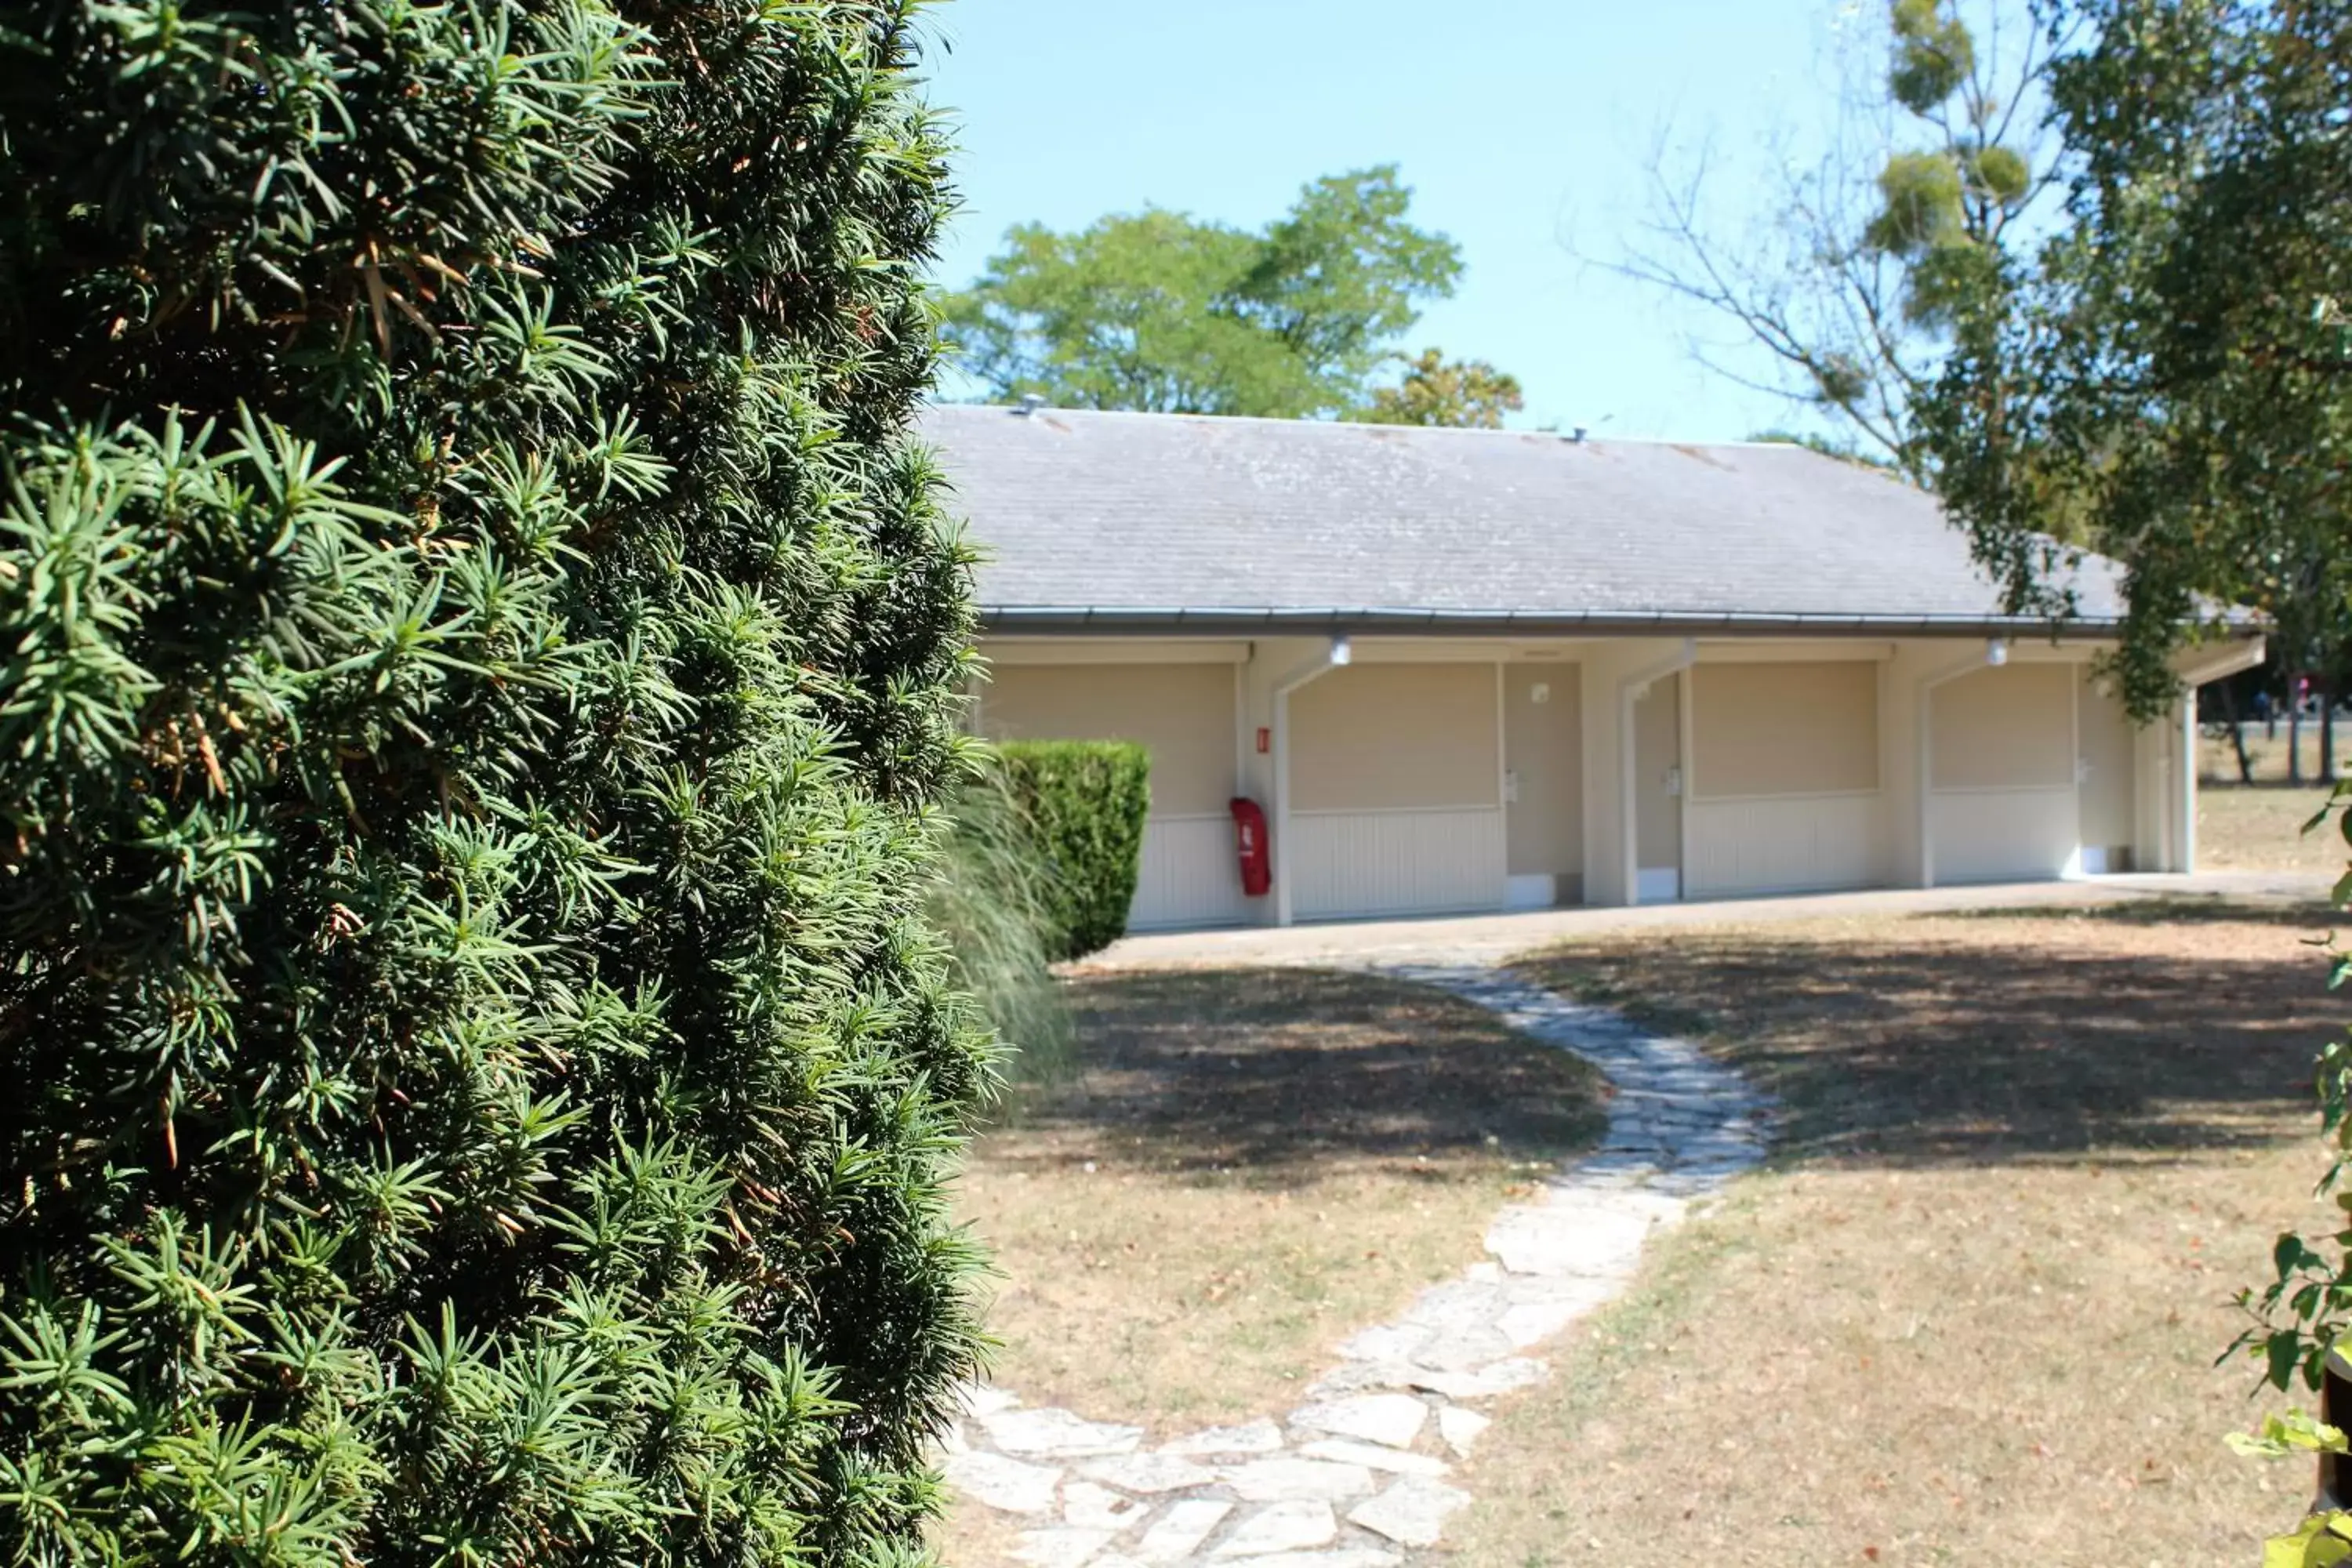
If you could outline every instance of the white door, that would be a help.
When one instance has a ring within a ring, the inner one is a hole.
[[[1636,903],[1673,902],[1683,896],[1682,837],[1684,799],[1680,702],[1684,678],[1679,674],[1654,682],[1634,706],[1635,833],[1637,874]]]

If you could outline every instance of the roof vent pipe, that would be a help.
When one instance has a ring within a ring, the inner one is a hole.
[[[1573,427],[1570,438],[1571,443],[1580,445],[1585,443],[1588,432],[1587,426],[1579,426]]]
[[[1018,416],[1025,417],[1033,415],[1045,405],[1046,400],[1041,394],[1031,392],[1021,395],[1018,406],[1013,412]]]

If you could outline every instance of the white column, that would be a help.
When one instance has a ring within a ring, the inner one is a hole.
[[[2197,825],[2199,732],[2194,689],[2177,707],[2177,721],[2174,731],[2177,757],[2173,802],[2177,824],[2175,869],[2186,875],[2197,869]]]

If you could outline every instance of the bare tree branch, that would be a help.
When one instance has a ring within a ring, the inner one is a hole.
[[[1928,479],[1910,411],[1948,351],[1933,297],[1920,293],[1919,268],[1936,250],[1895,248],[1873,226],[1890,198],[1880,181],[1898,153],[1925,153],[1950,159],[1959,181],[1956,219],[1967,243],[1996,249],[2027,241],[2063,176],[2042,128],[2043,70],[2065,38],[2053,36],[2042,0],[1949,0],[1971,37],[1971,61],[1948,99],[1917,114],[1895,103],[1886,81],[1895,37],[1882,8],[1862,30],[1834,33],[1823,123],[1765,145],[1763,170],[1722,158],[1711,138],[1680,155],[1662,127],[1649,157],[1647,213],[1618,255],[1588,261],[1706,308],[1778,368],[1762,374],[1692,334],[1687,352],[1712,374],[1823,415],[1917,479]],[[2027,171],[2023,191],[2009,194],[1978,175],[1979,154],[1993,146],[2017,153]],[[1722,195],[1739,186],[1769,191],[1763,217],[1727,223]]]

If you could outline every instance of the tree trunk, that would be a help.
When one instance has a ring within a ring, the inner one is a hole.
[[[2320,747],[2319,770],[2321,782],[2333,785],[2336,776],[2335,759],[2334,716],[2336,699],[2335,684],[2332,678],[2323,678],[2317,684],[2321,705],[2320,713]]]
[[[2225,681],[2221,684],[2221,692],[2242,784],[2252,784],[2252,765],[2248,753],[2242,722],[2233,686]]]
[[[2300,736],[2302,725],[2301,680],[2291,677],[2288,686],[2289,699],[2287,778],[2290,784],[2302,784],[2300,760]]]

